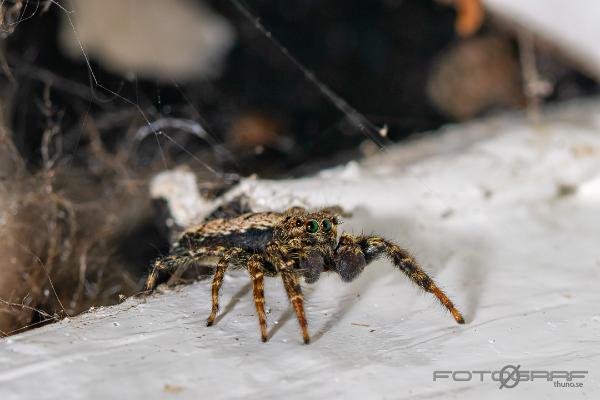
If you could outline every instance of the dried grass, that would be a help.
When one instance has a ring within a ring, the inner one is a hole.
[[[35,173],[28,172],[14,147],[6,130],[0,136],[0,165],[5,172],[0,183],[0,290],[0,334],[7,335],[44,322],[79,313],[92,306],[118,303],[120,295],[129,296],[138,290],[144,265],[132,265],[123,243],[132,232],[151,218],[151,208],[146,189],[146,178],[135,174],[118,155],[113,155],[105,150],[92,121],[86,122],[90,164],[95,168],[75,168],[62,161],[60,150],[60,125],[49,122],[43,136],[42,149],[44,167]],[[54,115],[49,121],[57,121]]]

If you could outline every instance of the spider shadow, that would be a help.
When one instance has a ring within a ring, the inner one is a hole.
[[[296,315],[290,303],[285,310],[277,320],[277,324],[274,324],[268,333],[267,340],[271,340],[281,328],[283,326],[293,317]],[[314,287],[307,287],[309,288],[304,288],[303,293],[305,297],[310,294],[314,291]]]
[[[474,320],[480,305],[481,297],[487,279],[488,271],[485,269],[484,264],[483,256],[471,256],[467,258],[469,262],[464,263],[460,268],[461,277],[461,281],[464,282],[466,302],[465,300],[464,317],[467,324]]]
[[[252,284],[251,282],[248,282],[237,291],[232,297],[226,306],[223,311],[218,314],[214,322],[215,325],[226,315],[234,309],[237,304],[238,304],[242,297],[249,294]]]
[[[283,313],[277,321],[278,321],[278,323],[273,325],[273,326],[268,333],[267,338],[267,340],[271,340],[274,335],[281,329],[281,327],[287,323],[293,315],[293,313],[294,313],[290,305]]]
[[[366,291],[374,279],[363,279],[358,285],[354,284],[347,292],[338,303],[334,311],[331,315],[311,337],[312,341],[316,342],[326,333],[330,330],[349,313],[355,303],[351,297],[350,292],[354,293],[358,292],[359,293]]]

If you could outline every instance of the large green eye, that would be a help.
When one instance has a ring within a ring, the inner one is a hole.
[[[329,232],[332,228],[332,224],[330,220],[326,219],[325,218],[322,222],[322,228],[324,233]]]
[[[319,225],[317,221],[315,220],[310,220],[306,222],[306,231],[309,233],[314,233],[318,231]]]

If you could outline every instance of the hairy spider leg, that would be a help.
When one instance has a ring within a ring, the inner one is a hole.
[[[264,308],[265,299],[264,296],[264,277],[263,266],[265,262],[263,258],[259,255],[252,255],[249,259],[247,265],[248,271],[252,280],[253,286],[253,297],[259,321],[261,333],[261,340],[265,343],[267,340],[267,331],[266,314]]]
[[[309,334],[303,306],[303,297],[298,277],[293,267],[298,263],[289,253],[294,249],[283,246],[280,246],[272,242],[266,246],[267,260],[273,264],[281,275],[288,297],[297,317],[301,329],[305,345],[310,343],[310,338]]]
[[[242,248],[233,248],[226,251],[222,258],[218,262],[216,270],[214,276],[212,284],[212,309],[210,314],[207,320],[207,326],[213,325],[215,319],[219,308],[219,293],[222,283],[225,272],[234,258],[245,252]]]
[[[363,236],[355,237],[346,233],[340,238],[336,254],[336,266],[343,279],[349,281],[353,279],[370,263],[379,257],[385,255],[416,284],[426,291],[433,294],[451,313],[457,323],[464,324],[464,318],[456,308],[452,302],[419,265],[415,260],[408,252],[397,245],[379,237],[373,237]]]
[[[295,312],[302,332],[303,339],[305,344],[310,344],[310,339],[303,304],[303,296],[299,281],[299,277],[290,270],[283,270],[281,273],[285,289]]]
[[[158,283],[158,278],[161,272],[168,272],[172,273],[182,266],[184,266],[199,262],[200,259],[204,257],[217,256],[222,257],[226,250],[224,247],[216,246],[218,247],[202,247],[192,250],[177,249],[174,254],[169,255],[156,259],[153,263],[152,270],[147,279],[145,287],[146,291],[151,291],[155,289]]]

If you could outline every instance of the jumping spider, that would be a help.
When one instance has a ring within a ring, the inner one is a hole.
[[[307,284],[316,282],[323,271],[337,272],[343,281],[349,282],[355,279],[369,263],[384,255],[410,279],[424,290],[433,294],[447,308],[458,323],[464,324],[463,317],[450,300],[423,270],[409,253],[395,244],[377,236],[354,236],[344,232],[337,241],[338,217],[329,209],[310,212],[300,208],[291,208],[283,213],[269,212],[243,214],[233,218],[217,219],[192,227],[184,232],[170,255],[156,260],[146,283],[146,289],[151,292],[156,286],[161,272],[172,272],[182,265],[200,263],[207,257],[219,257],[212,285],[212,311],[207,320],[207,326],[212,326],[218,311],[218,296],[225,272],[228,267],[247,269],[253,282],[253,295],[259,321],[262,341],[267,341],[267,327],[264,306],[264,276],[274,277],[281,275],[286,292],[297,316],[305,344],[309,343],[310,339],[303,307],[303,297],[300,284],[301,276]]]

